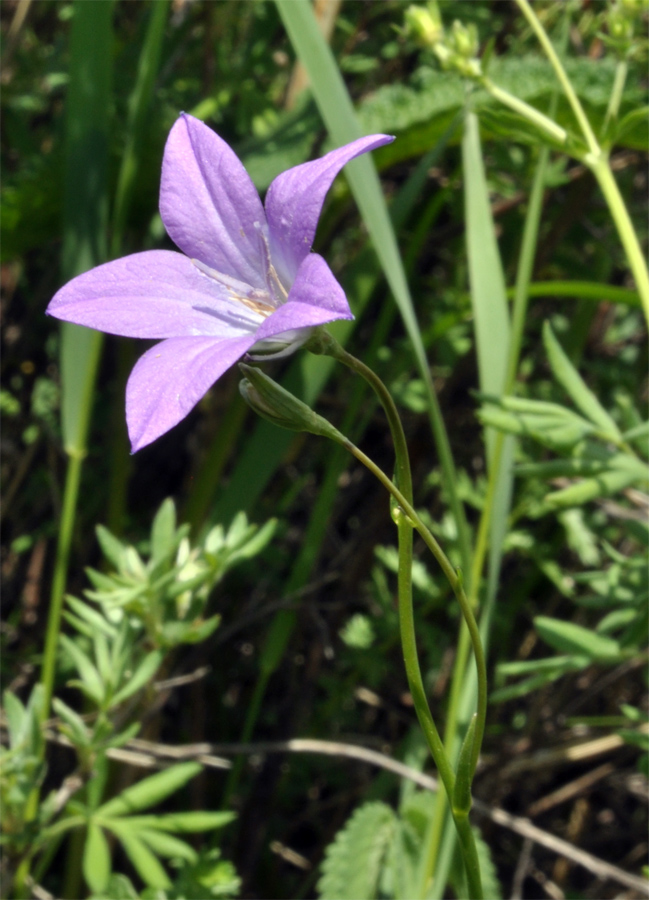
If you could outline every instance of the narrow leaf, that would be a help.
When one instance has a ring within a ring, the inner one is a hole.
[[[83,853],[82,867],[85,880],[90,888],[95,893],[101,893],[105,888],[111,873],[111,856],[108,844],[101,828],[95,823],[91,821],[88,826],[88,831]]]
[[[534,620],[535,628],[543,640],[551,646],[562,652],[584,654],[594,660],[602,662],[618,662],[622,657],[621,649],[618,641],[598,634],[588,629],[576,624],[538,615]]]
[[[158,859],[136,833],[132,830],[122,821],[115,822],[111,820],[105,824],[118,838],[135,869],[146,884],[153,888],[164,890],[171,888],[171,881]]]
[[[199,763],[189,762],[176,765],[146,778],[128,788],[119,796],[100,807],[96,816],[107,817],[123,816],[154,805],[178,790],[199,773],[202,768]]]
[[[144,658],[125,686],[115,694],[112,701],[113,705],[117,705],[133,695],[152,679],[160,666],[165,655],[160,651],[152,651]]]
[[[504,276],[494,229],[481,149],[478,120],[474,113],[467,113],[462,148],[465,189],[466,234],[470,285],[481,392],[498,397],[502,395],[505,385],[510,329]],[[487,434],[488,457],[492,455],[495,437],[492,431]]]
[[[621,434],[618,427],[591,390],[587,386],[567,356],[554,335],[550,324],[546,321],[543,328],[543,338],[550,365],[557,381],[561,384],[582,413],[606,435],[610,435],[615,440],[621,440]]]

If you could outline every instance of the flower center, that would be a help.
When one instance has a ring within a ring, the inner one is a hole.
[[[248,284],[221,273],[196,259],[191,259],[192,263],[205,275],[225,287],[232,301],[243,305],[264,318],[268,317],[275,309],[268,291],[253,288]]]

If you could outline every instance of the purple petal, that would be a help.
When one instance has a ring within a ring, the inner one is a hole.
[[[147,445],[169,430],[185,417],[220,376],[238,360],[254,343],[255,335],[222,340],[206,337],[190,337],[172,338],[154,346],[139,359],[129,378],[126,391],[126,416],[133,453]]]
[[[184,255],[172,251],[154,250],[131,255],[97,267],[75,278],[58,291],[47,308],[48,314],[64,320],[113,334],[141,338],[162,338],[203,335],[228,337],[249,333],[254,328],[253,324],[246,326],[247,311],[243,309],[241,322],[235,318],[236,313],[226,288],[203,274]]]
[[[160,213],[169,236],[188,257],[197,259],[221,273],[232,276],[256,288],[265,288],[265,263],[259,228],[265,226],[266,219],[257,191],[240,161],[227,144],[203,123],[183,113],[172,128],[166,143],[163,161],[160,196]]]
[[[361,154],[393,141],[393,137],[385,135],[373,135],[359,139],[328,153],[322,158],[296,166],[279,175],[271,184],[266,195],[265,206],[270,232],[271,256],[278,272],[287,284],[291,284],[300,264],[311,248],[325,196],[336,176],[347,162]]]
[[[319,254],[309,254],[300,267],[286,302],[262,323],[256,333],[256,340],[266,339],[296,329],[318,326],[339,319],[353,319],[346,296],[324,259]]]

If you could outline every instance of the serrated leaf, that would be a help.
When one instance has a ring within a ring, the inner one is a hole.
[[[118,705],[126,699],[130,697],[138,691],[153,678],[160,666],[164,658],[163,652],[159,650],[155,650],[146,655],[135,671],[128,680],[127,684],[116,693],[112,699],[112,705]]]
[[[555,377],[569,395],[575,404],[581,411],[602,433],[617,441],[621,441],[621,434],[617,425],[598,400],[593,392],[589,389],[555,337],[549,322],[545,321],[543,328],[543,339],[549,362]]]
[[[161,801],[182,787],[202,770],[200,763],[188,762],[176,765],[146,778],[125,790],[122,794],[105,804],[97,810],[97,817],[108,818],[123,816],[149,807]]]
[[[620,661],[623,657],[619,642],[611,638],[600,635],[589,629],[571,622],[566,622],[548,617],[539,616],[534,618],[534,626],[543,640],[555,649],[564,652],[588,656],[593,661],[612,663]]]
[[[365,804],[356,810],[326,850],[322,868],[322,875],[318,883],[318,890],[322,900],[339,900],[342,896],[358,900],[371,900],[376,897],[382,865],[392,839],[396,825],[396,813],[388,806],[380,801]]]
[[[104,890],[111,873],[111,856],[109,846],[101,828],[95,823],[91,821],[88,825],[88,829],[83,854],[82,867],[85,880],[92,891],[98,894]]]

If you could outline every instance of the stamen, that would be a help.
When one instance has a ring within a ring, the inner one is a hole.
[[[258,222],[253,223],[261,239],[262,251],[266,264],[266,279],[269,293],[272,294],[278,303],[286,301],[288,293],[280,280],[276,270],[272,263],[271,258],[267,227]],[[279,291],[279,297],[275,289],[276,287]]]
[[[248,284],[221,273],[196,259],[191,259],[192,263],[205,275],[225,287],[228,291],[233,302],[241,304],[256,313],[264,317],[269,316],[276,308],[269,302],[270,298],[268,292],[253,288]]]

